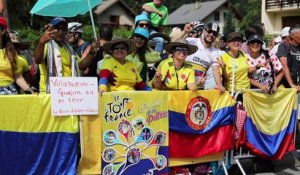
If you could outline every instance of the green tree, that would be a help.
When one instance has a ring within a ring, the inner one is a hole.
[[[236,21],[232,12],[230,11],[226,14],[225,18],[225,22],[224,26],[223,31],[224,36],[226,36],[230,33],[235,31],[236,29],[236,25],[235,27]]]

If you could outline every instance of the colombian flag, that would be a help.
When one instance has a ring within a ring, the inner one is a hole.
[[[22,174],[76,174],[77,147],[79,135],[78,132],[78,121],[77,117],[55,117],[50,114],[50,95],[40,95],[36,96],[32,95],[16,95],[14,96],[0,96],[0,103],[1,112],[0,119],[0,166],[1,174],[17,175]]]
[[[233,148],[233,119],[235,115],[235,102],[227,92],[221,95],[219,91],[215,90],[208,90],[204,91],[172,91],[168,92],[169,96],[169,119],[170,131],[169,135],[170,141],[169,148],[170,157],[173,158],[187,157],[192,158],[200,157],[206,155],[218,153]]]
[[[294,136],[295,126],[297,111],[297,95],[296,90],[288,89],[281,89],[272,95],[267,95],[260,93],[252,91],[247,91],[243,94],[244,106],[247,112],[247,117],[245,122],[245,126],[244,130],[245,134],[245,144],[248,149],[255,155],[259,156],[266,159],[275,159],[280,160],[288,150],[289,151],[295,150],[294,141]]]

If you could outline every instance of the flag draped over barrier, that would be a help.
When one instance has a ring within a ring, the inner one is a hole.
[[[245,143],[247,148],[255,155],[268,159],[282,159],[283,155],[287,152],[295,149],[294,144],[294,134],[297,110],[297,97],[296,90],[286,89],[282,89],[271,95],[267,95],[259,93],[252,91],[246,91],[243,96],[244,102],[244,106],[247,112],[247,116],[244,129],[245,133]]]
[[[206,91],[199,91],[195,92],[189,91],[172,91],[168,92],[169,98],[169,112],[170,132],[169,136],[170,140],[170,158],[190,157],[188,158],[199,157],[224,151],[233,148],[233,118],[235,114],[235,103],[228,93],[222,94],[222,95],[216,90],[208,90]]]
[[[0,104],[1,108],[0,123],[0,166],[1,174],[19,175],[20,174],[76,174],[77,147],[78,143],[78,117],[55,117],[50,114],[50,95],[29,96],[27,95],[21,98],[18,96],[1,96]]]

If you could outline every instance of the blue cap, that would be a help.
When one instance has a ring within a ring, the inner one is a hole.
[[[53,18],[50,23],[51,25],[55,27],[56,25],[57,27],[57,25],[62,23],[67,25],[67,23],[65,19],[60,17],[55,17],[57,18]]]
[[[142,36],[148,39],[149,37],[149,31],[148,30],[144,28],[139,27],[134,30],[134,34],[137,34]]]
[[[141,21],[148,21],[146,22],[150,23],[150,20],[147,15],[143,14],[139,15],[138,14],[135,18],[135,27],[137,23]]]

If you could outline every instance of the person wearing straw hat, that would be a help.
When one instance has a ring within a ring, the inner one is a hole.
[[[165,46],[165,50],[173,56],[161,62],[158,67],[155,76],[152,81],[152,85],[155,89],[162,90],[182,90],[186,89],[193,90],[197,90],[199,85],[205,83],[199,79],[196,83],[195,78],[194,70],[191,64],[187,63],[185,60],[187,56],[193,54],[198,50],[197,46],[192,45],[188,44],[188,40],[180,38],[173,42],[169,43]]]
[[[34,93],[33,89],[31,89],[23,77],[21,73],[21,66],[18,57],[19,57],[17,53],[9,36],[9,34],[7,30],[7,23],[5,19],[1,17],[0,18],[0,34],[1,32],[0,39],[0,72],[0,95],[13,95],[18,94],[16,87],[14,83],[15,83],[19,86],[27,93]]]
[[[215,81],[216,79],[217,89],[222,93],[226,91],[231,91],[232,95],[239,90],[248,89],[250,88],[250,81],[248,76],[248,72],[252,73],[256,71],[256,67],[250,67],[247,63],[247,59],[244,52],[240,51],[243,40],[244,42],[242,33],[238,32],[229,33],[227,37],[228,51],[224,53],[218,58],[215,59],[213,65],[213,70]],[[221,77],[220,68],[222,68],[222,75]],[[222,80],[225,82],[223,87]]]
[[[128,54],[130,54],[136,50],[136,46],[134,40],[130,39],[114,38],[113,40],[105,43],[103,49],[105,53],[109,54],[109,56],[105,57],[103,61],[99,75],[99,93],[102,94],[103,92],[116,91],[123,91],[144,90],[151,90],[151,87],[147,86],[145,82],[141,78],[138,70],[135,64],[125,59]]]

